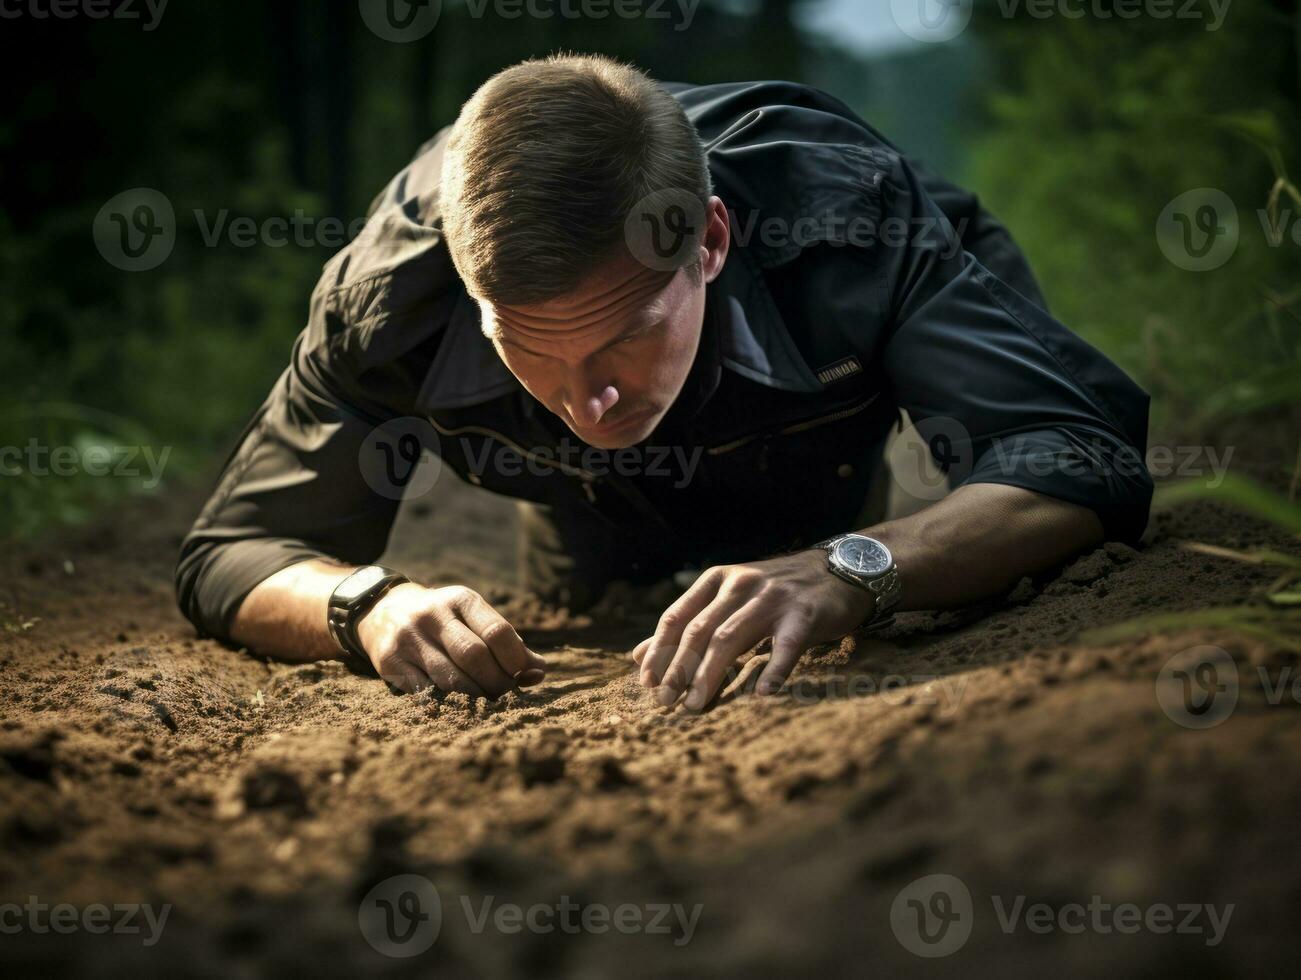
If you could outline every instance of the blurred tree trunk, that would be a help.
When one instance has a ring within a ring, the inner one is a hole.
[[[351,7],[340,4],[306,4],[301,0],[280,0],[266,6],[276,44],[276,76],[280,110],[288,138],[291,171],[297,183],[320,192],[326,201],[328,215],[347,222],[351,168],[350,134],[353,100],[352,38],[355,16]]]
[[[763,0],[755,16],[753,51],[762,52],[762,77],[773,79],[797,79],[802,77],[800,51],[802,41],[794,23],[793,10],[799,0]]]

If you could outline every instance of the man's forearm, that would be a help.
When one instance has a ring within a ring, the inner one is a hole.
[[[333,590],[355,568],[319,559],[299,562],[283,569],[260,583],[243,601],[232,623],[231,634],[235,641],[263,655],[298,661],[334,658],[340,656],[340,652],[327,627],[327,605]]]
[[[1100,519],[1089,508],[1018,487],[997,484],[980,483],[964,485],[939,502],[915,514],[861,530],[885,543],[894,555],[902,582],[902,596],[897,610],[952,608],[993,596],[1011,587],[1020,577],[1058,565],[1077,553],[1102,543],[1105,535]]]

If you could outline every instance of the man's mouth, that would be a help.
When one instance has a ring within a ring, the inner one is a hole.
[[[646,420],[653,414],[653,410],[645,409],[608,423],[604,423],[594,427],[594,431],[605,434],[621,430],[635,423]]]

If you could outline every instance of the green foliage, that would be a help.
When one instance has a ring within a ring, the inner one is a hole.
[[[177,244],[165,263],[148,272],[122,272],[105,263],[94,250],[90,230],[101,201],[80,199],[46,216],[35,230],[20,234],[0,216],[0,344],[16,370],[0,395],[0,446],[23,450],[0,461],[0,535],[33,533],[48,524],[80,521],[101,505],[125,494],[158,491],[141,458],[146,446],[155,459],[165,459],[164,480],[203,469],[266,394],[305,318],[305,301],[328,251],[295,247],[237,247],[224,237],[210,246],[201,229],[217,220],[221,209],[258,220],[302,209],[320,215],[320,201],[293,186],[286,169],[283,133],[268,131],[226,162],[215,149],[224,119],[253,108],[254,94],[232,80],[209,75],[171,104],[178,118],[161,120],[175,140],[159,148],[161,181],[176,211]],[[85,470],[85,450],[97,445],[114,448],[118,458],[99,476]],[[62,449],[62,465],[50,466],[54,451]],[[135,448],[135,467],[122,461]]]
[[[1301,294],[1295,287],[1301,267],[1301,245],[1287,237],[1275,245],[1263,225],[1271,192],[1286,202],[1286,163],[1301,164],[1297,119],[1296,30],[1286,16],[1259,3],[1234,5],[1222,30],[1208,31],[1200,21],[1071,19],[1000,21],[984,37],[998,52],[1004,79],[991,107],[992,125],[973,150],[970,179],[991,208],[1013,227],[1041,275],[1048,298],[1060,318],[1112,355],[1153,394],[1153,430],[1210,439],[1212,426],[1241,413],[1281,407],[1296,412],[1301,399]],[[1240,241],[1235,255],[1219,269],[1198,273],[1177,267],[1161,254],[1154,229],[1165,206],[1184,191],[1208,187],[1225,191],[1240,211]],[[1293,205],[1286,220],[1301,223],[1301,206]]]
[[[1213,486],[1196,479],[1191,479],[1158,488],[1154,498],[1154,508],[1168,507],[1188,500],[1209,499],[1220,501],[1265,520],[1294,534],[1301,536],[1301,504],[1250,479],[1233,473],[1225,473],[1217,484]],[[1291,559],[1295,563],[1301,564],[1301,560]]]

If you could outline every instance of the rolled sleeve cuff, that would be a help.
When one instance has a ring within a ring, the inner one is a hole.
[[[244,599],[260,583],[281,570],[302,561],[327,557],[299,540],[266,538],[223,543],[206,542],[183,555],[176,572],[176,588],[179,606],[201,635],[229,641],[231,624]]]
[[[980,446],[970,474],[956,484],[989,483],[1016,486],[1087,507],[1097,514],[1103,526],[1106,540],[1137,544],[1147,526],[1154,485],[1141,453],[1134,447],[1101,430],[1058,427],[997,437]]]

